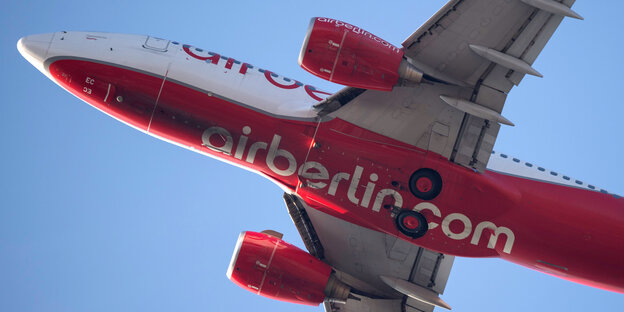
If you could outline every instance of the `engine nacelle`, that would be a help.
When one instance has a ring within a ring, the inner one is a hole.
[[[247,231],[240,234],[227,273],[228,278],[241,287],[257,294],[273,299],[307,305],[319,305],[327,296],[342,300],[346,300],[350,290],[347,286],[333,278],[331,267],[299,248],[284,241],[277,237],[268,234]]]
[[[317,17],[312,19],[298,59],[299,65],[309,72],[321,78],[337,83],[358,88],[390,91],[397,83],[400,77],[415,82],[420,82],[423,74],[403,58],[404,54],[403,50],[372,34],[356,26],[333,19]]]

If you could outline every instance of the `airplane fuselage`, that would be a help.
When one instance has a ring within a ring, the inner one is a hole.
[[[497,257],[573,281],[613,291],[624,292],[624,199],[581,182],[556,183],[527,178],[499,169],[478,173],[450,162],[442,156],[367,130],[338,118],[319,118],[312,106],[328,94],[313,87],[237,60],[179,43],[142,36],[101,33],[60,32],[36,39],[47,44],[38,68],[66,90],[105,113],[143,132],[183,147],[259,173],[279,185],[284,191],[298,195],[314,208],[357,225],[396,236],[415,244],[441,253],[467,257]],[[425,202],[411,194],[408,184],[411,173],[422,167],[435,169],[442,176],[443,187],[439,197]],[[397,231],[393,216],[401,209],[411,209],[421,212],[430,224],[425,236],[413,240]],[[22,42],[22,49],[33,49],[35,40]],[[529,166],[514,160],[520,166]]]

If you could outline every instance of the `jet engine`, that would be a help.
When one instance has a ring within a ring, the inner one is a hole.
[[[399,78],[416,83],[421,81],[423,73],[406,60],[403,50],[372,34],[356,26],[333,19],[317,17],[312,19],[300,53],[298,61],[300,66],[309,72],[323,79],[348,86],[359,88],[389,91],[399,82]]]
[[[247,231],[240,234],[227,272],[228,278],[241,287],[257,294],[273,299],[307,305],[318,305],[327,299],[336,301],[345,302],[350,293],[350,288],[341,282],[333,276],[331,267],[303,250],[282,240],[279,233],[272,231],[265,231],[261,233]]]

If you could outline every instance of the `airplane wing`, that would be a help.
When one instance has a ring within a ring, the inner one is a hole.
[[[390,92],[360,89],[348,87],[316,105],[319,114],[340,118],[367,129],[439,154],[456,163],[481,172],[485,170],[501,124],[514,124],[501,115],[506,97],[514,85],[518,85],[526,74],[541,76],[531,65],[565,16],[582,18],[569,8],[576,0],[519,0],[497,1],[475,0],[451,0],[429,20],[403,42],[403,49],[413,65],[424,72],[426,80],[415,86],[406,82]]]
[[[361,227],[321,212],[295,195],[284,194],[284,198],[290,214],[309,252],[333,267],[338,278],[357,290],[346,302],[336,302],[324,301],[325,312],[364,312],[368,311],[383,312],[432,312],[435,306],[412,298],[396,290],[398,286],[415,288],[420,297],[428,296],[441,305],[446,304],[437,296],[443,293],[455,257],[434,252],[389,235]]]
[[[408,61],[425,74],[419,84],[403,80],[389,92],[347,87],[316,105],[319,115],[342,119],[369,130],[441,155],[454,162],[481,172],[485,170],[501,124],[514,125],[501,114],[507,94],[528,74],[542,77],[540,73],[531,66],[564,17],[582,18],[570,9],[575,0],[514,0],[498,1],[476,0],[452,0],[402,43]],[[311,254],[332,266],[338,278],[357,290],[346,302],[324,302],[326,312],[373,311],[389,312],[410,311],[433,311],[434,305],[449,307],[438,296],[443,293],[454,258],[410,244],[393,236],[354,225],[321,212],[315,203],[307,203],[295,195],[284,194],[291,216]]]

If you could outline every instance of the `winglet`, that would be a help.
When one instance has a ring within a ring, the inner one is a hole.
[[[418,285],[409,282],[402,279],[385,276],[380,276],[381,280],[389,286],[397,291],[406,295],[416,300],[435,306],[451,310],[450,306],[440,298],[439,299],[438,294],[428,289]]]

